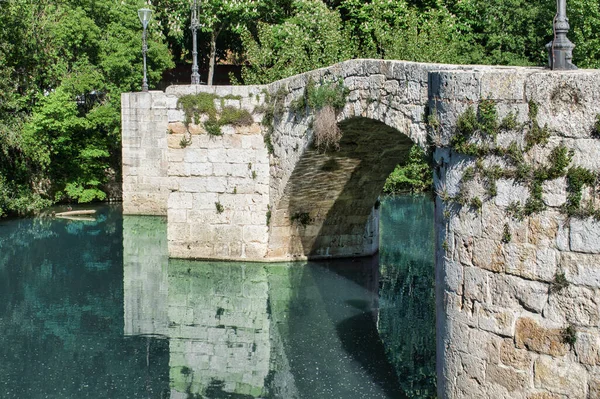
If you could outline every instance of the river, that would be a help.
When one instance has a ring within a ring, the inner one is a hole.
[[[162,398],[181,399],[218,398],[246,399],[255,398],[311,399],[435,398],[435,321],[433,231],[433,202],[427,197],[403,196],[383,198],[381,205],[381,243],[379,256],[329,261],[268,264],[169,260],[167,255],[166,222],[164,218],[123,216],[119,205],[98,205],[96,219],[71,220],[42,217],[0,221],[0,399],[72,398]]]

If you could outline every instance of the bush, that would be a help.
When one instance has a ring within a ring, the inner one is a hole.
[[[322,151],[334,150],[338,150],[339,148],[342,135],[341,131],[337,124],[336,112],[331,105],[325,105],[322,109],[318,110],[316,114],[313,126],[314,132],[314,140],[316,148]]]
[[[432,174],[427,155],[420,146],[414,144],[409,153],[408,159],[403,163],[399,164],[387,179],[384,186],[384,193],[393,194],[405,192],[421,192],[432,189]]]

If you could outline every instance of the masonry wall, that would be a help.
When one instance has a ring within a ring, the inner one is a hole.
[[[167,201],[169,193],[169,187],[167,173],[167,138],[164,133],[167,128],[167,112],[169,108],[174,108],[177,100],[174,96],[165,96],[163,92],[152,91],[145,93],[123,93],[121,97],[122,107],[122,157],[123,179],[123,212],[127,215],[156,215],[165,216],[167,212]]]
[[[186,133],[183,111],[171,110],[169,116],[169,128],[171,133],[168,138],[169,177],[172,191],[168,201],[169,235],[169,252],[172,257],[184,258],[237,259],[260,259],[265,256],[268,237],[267,214],[269,207],[269,155],[265,146],[261,124],[262,118],[261,107],[265,95],[260,87],[222,87],[208,88],[201,86],[167,88],[166,94],[180,96],[207,90],[218,97],[215,101],[218,113],[224,107],[232,107],[245,110],[252,114],[253,123],[240,126],[229,125],[221,127],[222,136],[208,135],[201,124],[189,126],[190,144],[182,148],[181,141]]]
[[[573,151],[572,166],[581,166],[596,173],[600,172],[600,141],[594,133],[596,117],[600,112],[600,75],[597,71],[551,72],[542,70],[518,69],[490,71],[441,72],[433,76],[432,106],[438,113],[442,128],[433,136],[441,148],[435,149],[437,259],[438,380],[439,398],[600,398],[600,223],[588,217],[568,217],[563,210],[568,195],[566,177],[560,177],[543,183],[544,210],[522,218],[510,214],[515,203],[526,204],[531,195],[530,182],[501,176],[497,181],[497,195],[489,195],[489,181],[478,173],[473,180],[464,181],[465,169],[477,167],[478,158],[485,168],[511,168],[505,157],[495,155],[468,157],[453,151],[451,137],[457,134],[457,121],[470,105],[476,107],[483,100],[494,100],[500,120],[512,111],[525,130],[500,130],[497,140],[497,147],[507,147],[512,141],[525,148],[525,136],[532,126],[530,112],[535,103],[539,109],[537,120],[540,127],[547,126],[550,137],[547,144],[537,144],[524,153],[524,162],[534,168],[549,167],[554,160],[550,152],[560,144]],[[591,208],[599,205],[594,186],[583,191],[583,202],[590,201]],[[469,205],[474,197],[482,199],[481,207]],[[465,205],[459,205],[453,198],[466,196]]]

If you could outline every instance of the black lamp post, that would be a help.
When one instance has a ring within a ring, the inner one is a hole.
[[[144,8],[138,10],[138,15],[143,27],[143,37],[142,35],[143,42],[142,46],[143,62],[143,73],[144,73],[143,77],[142,92],[148,92],[147,69],[146,58],[148,49],[147,42],[147,28],[152,12],[150,9]]]
[[[197,48],[197,30],[199,25],[198,16],[198,9],[197,0],[194,0],[191,10],[191,26],[193,42],[193,49],[192,53],[193,57],[192,73],[191,78],[191,84],[200,84],[200,79],[197,57],[198,53]]]
[[[566,15],[566,0],[557,0],[557,13],[553,22],[554,40],[547,44],[546,47],[549,52],[549,67],[553,70],[574,70],[578,68],[572,64],[572,52],[575,46],[566,36],[570,28],[567,16]]]

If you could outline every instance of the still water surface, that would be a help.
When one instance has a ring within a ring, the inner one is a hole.
[[[164,218],[122,216],[119,206],[101,206],[96,220],[26,219],[0,222],[0,399],[72,398],[161,398],[182,399],[209,398],[357,399],[368,398],[431,398],[435,391],[435,324],[433,279],[433,204],[425,197],[399,197],[383,200],[381,208],[381,247],[379,257],[324,262],[265,264],[169,260],[166,253],[166,226]]]

